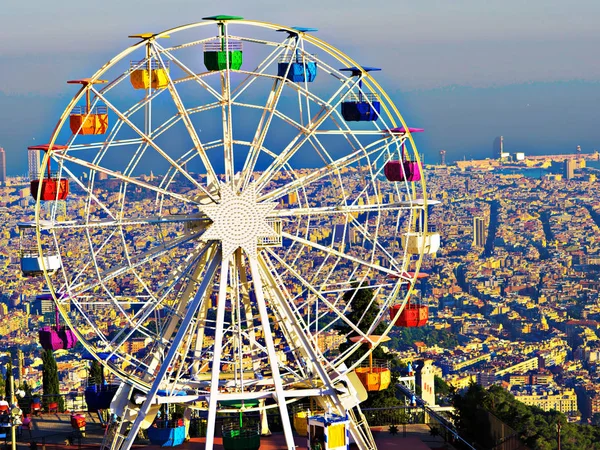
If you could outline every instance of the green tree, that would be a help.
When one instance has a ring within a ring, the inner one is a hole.
[[[353,282],[353,290],[345,291],[343,298],[346,304],[351,304],[351,311],[346,315],[349,320],[359,328],[362,332],[366,333],[371,325],[375,322],[376,317],[379,312],[379,307],[376,302],[372,302],[374,295],[373,289],[362,285],[357,282]],[[380,323],[371,334],[380,335],[384,333],[385,329],[385,325]],[[357,332],[352,332],[351,335],[356,336]]]
[[[6,383],[4,377],[0,376],[0,396],[5,396],[6,392],[5,389]]]
[[[352,282],[353,289],[345,292],[343,298],[346,303],[350,305],[351,309],[346,316],[356,327],[364,333],[368,333],[370,327],[375,321],[380,308],[375,301],[372,302],[374,295],[373,289],[362,285],[357,282]],[[352,330],[350,326],[344,324],[338,327],[341,332],[346,334],[350,337],[357,336],[357,332]],[[379,359],[389,359],[392,357],[386,355],[379,346],[373,351],[373,357]],[[375,335],[380,335],[384,334],[386,328],[384,323],[379,323],[376,327],[370,334]],[[358,350],[354,355],[358,358],[368,351],[368,347],[364,344],[364,348]],[[351,346],[351,342],[341,343],[339,349],[342,353]]]
[[[47,409],[49,403],[57,402],[58,404],[59,411],[64,411],[64,400],[60,395],[60,390],[57,365],[52,350],[42,350],[43,373],[42,386],[44,395],[42,403],[43,403],[43,407]]]
[[[10,360],[7,365],[6,373],[6,377],[4,381],[5,387],[4,386],[5,397],[8,402],[12,402],[13,394],[11,388],[11,377],[14,376],[13,373],[13,368],[12,363]]]
[[[553,450],[557,448],[557,424],[561,424],[561,450],[572,450],[587,449],[600,450],[600,431],[598,427],[568,423],[564,414],[557,411],[544,411],[538,408],[528,406],[518,401],[508,392],[499,386],[493,386],[486,390],[475,384],[471,384],[463,395],[455,395],[454,404],[456,411],[455,423],[461,435],[485,448],[491,448],[498,444],[492,437],[489,412],[516,431],[518,437],[522,443],[533,450]]]
[[[104,380],[103,368],[95,359],[91,365],[88,380],[88,384],[93,385],[99,385],[103,384]]]

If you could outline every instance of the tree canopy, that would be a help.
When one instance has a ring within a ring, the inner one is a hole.
[[[64,411],[64,400],[60,395],[60,390],[57,365],[52,350],[43,350],[41,355],[43,364],[42,382],[43,394],[44,394],[42,403],[45,409],[49,408],[47,404],[55,402],[58,403],[59,411]]]
[[[573,423],[568,423],[565,415],[557,411],[544,411],[539,408],[528,406],[516,400],[514,396],[499,386],[492,386],[487,390],[473,382],[462,395],[455,395],[454,404],[456,411],[455,423],[461,435],[485,448],[491,448],[499,444],[498,437],[493,436],[491,421],[493,417],[484,412],[489,412],[514,430],[522,443],[533,450],[552,450],[557,449],[557,423],[561,425],[561,450],[577,450],[581,449],[600,450],[600,428],[592,426]]]
[[[94,360],[91,365],[88,380],[88,384],[93,385],[99,385],[103,384],[104,380],[103,367],[97,362],[99,361]]]

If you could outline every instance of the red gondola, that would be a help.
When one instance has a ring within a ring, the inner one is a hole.
[[[420,327],[426,325],[428,318],[428,305],[413,304],[409,301],[396,320],[394,324],[401,327]],[[389,311],[391,320],[394,320],[398,313],[402,305],[393,305]]]
[[[38,200],[38,192],[40,192],[40,183],[41,185],[41,192],[39,200],[46,201],[66,200],[69,192],[69,180],[52,174],[51,169],[50,161],[48,161],[47,176],[36,180],[31,180],[30,185],[30,192],[32,197],[36,200]],[[46,144],[44,145],[34,146],[28,147],[28,150],[37,150],[47,152],[51,145]],[[52,150],[63,150],[67,148],[66,146],[58,145],[53,145]]]

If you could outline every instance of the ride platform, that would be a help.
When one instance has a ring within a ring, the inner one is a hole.
[[[28,450],[32,441],[36,442],[39,450],[44,443],[48,450],[71,450],[75,449],[90,450],[97,450],[102,440],[104,429],[97,416],[93,414],[86,413],[86,437],[72,441],[74,445],[67,445],[68,438],[73,435],[70,413],[47,413],[33,418],[31,436],[26,430],[17,438],[19,450]],[[391,435],[386,427],[373,427],[372,430],[378,450],[418,450],[437,449],[454,450],[453,446],[446,442],[439,436],[431,436],[428,425],[422,424],[411,424],[406,426],[406,430],[399,426],[398,435]],[[283,433],[275,433],[269,436],[261,437],[261,450],[281,450],[286,449],[285,440]],[[176,448],[182,450],[203,450],[205,446],[205,438],[193,438]],[[132,449],[158,450],[162,447],[136,441]],[[295,436],[297,450],[307,450],[307,437]],[[215,437],[213,449],[218,450],[223,450],[222,437]],[[356,448],[351,445],[351,449]]]

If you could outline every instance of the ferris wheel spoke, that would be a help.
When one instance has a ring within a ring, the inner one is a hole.
[[[173,183],[178,172],[174,167],[170,166],[159,184],[159,188],[166,189]],[[184,167],[197,156],[197,152],[194,147],[186,152],[177,159],[178,164]],[[205,188],[204,186],[200,186],[200,190],[203,195],[203,199],[207,199],[214,203],[217,203],[217,201],[214,188],[209,187],[210,191]]]
[[[219,71],[220,82],[221,86],[221,98],[222,96],[221,108],[223,141],[225,176],[225,181],[229,182],[234,180],[235,171],[233,147],[232,108],[230,66],[230,52],[226,51],[226,69]],[[226,49],[229,49],[229,37],[227,31],[227,24],[223,24],[223,28],[224,36],[220,39],[224,39]]]
[[[397,271],[357,258],[329,247],[327,247],[284,231],[282,233],[282,237],[286,238],[312,248],[332,255],[339,256],[348,261],[373,269],[381,274],[392,275],[397,275]]]
[[[266,101],[261,118],[257,127],[250,149],[243,166],[241,178],[242,182],[242,188],[246,188],[250,180],[255,167],[274,116],[277,111],[277,106],[286,82],[278,78],[274,80]],[[278,52],[273,51],[268,58],[274,55],[274,60],[288,47],[286,46]],[[297,41],[293,51],[297,49]],[[258,77],[255,74],[253,81]],[[268,65],[265,64],[265,70]]]
[[[322,295],[319,289],[315,288],[313,284],[307,280],[296,270],[288,264],[271,249],[266,249],[267,253],[297,279],[306,290],[317,297],[323,304],[327,306],[328,310],[336,315],[338,319],[345,323],[349,328],[359,335],[367,338],[367,335],[362,332],[356,325],[345,316],[345,311],[340,311],[335,305],[328,301],[326,297]],[[306,328],[310,329],[310,323],[305,323]],[[317,319],[314,323],[318,323]]]
[[[184,105],[182,100],[168,72],[166,75],[168,80],[168,89],[191,139],[207,172],[207,184],[217,184],[217,176],[197,133],[191,121],[188,111]],[[183,173],[184,170],[179,168],[180,166],[174,160],[170,166],[177,168],[179,172]],[[193,183],[200,187],[191,176],[185,171],[186,178],[193,180]],[[165,65],[159,53],[158,58],[163,66]]]
[[[208,287],[208,283],[202,285],[189,305],[185,315],[181,320],[180,326],[156,375],[149,392],[148,391],[147,399],[142,405],[126,439],[125,445],[130,445],[129,442],[133,442],[156,397],[171,364],[175,359],[179,350],[179,345],[183,342],[188,329],[200,305],[204,293]],[[208,267],[207,274],[207,279],[212,280],[218,265],[219,261],[216,257]]]
[[[219,257],[221,265],[217,298],[218,299],[216,317],[216,325],[214,333],[214,340],[212,364],[211,375],[211,389],[208,401],[207,435],[206,442],[212,443],[214,439],[217,405],[219,394],[219,383],[220,369],[223,349],[222,346],[224,335],[225,312],[226,304],[229,269],[229,259],[223,255],[221,250],[219,250]]]
[[[98,150],[102,149],[106,146],[107,142],[102,140],[101,142],[97,142],[82,144],[72,144],[68,146],[68,151],[73,152],[87,150]],[[142,144],[143,140],[140,138],[135,138],[131,139],[113,140],[110,144],[111,147],[116,147]]]
[[[174,240],[167,245],[165,244],[159,247],[146,251],[131,260],[131,264],[126,264],[115,267],[98,274],[99,281],[86,286],[82,284],[71,286],[70,289],[73,295],[80,295],[104,284],[108,281],[144,265],[157,258],[166,254],[185,243],[189,242],[198,238],[202,233],[198,233],[187,236],[183,236]],[[94,258],[96,253],[91,249],[91,254]]]
[[[219,102],[222,100],[221,95],[218,91],[213,88],[197,74],[179,59],[175,56],[171,50],[162,46],[156,42],[154,42],[154,46],[157,50],[159,54],[163,54],[167,56],[167,58],[180,68],[180,69],[189,76],[187,78],[180,80],[175,81],[180,82],[191,80],[195,81],[197,83],[208,92]],[[209,41],[211,38],[201,42]]]
[[[269,129],[284,86],[284,82],[278,79],[274,81],[268,96],[260,121],[258,125],[248,154],[245,161],[242,171],[241,179],[243,184],[242,188],[246,188],[249,182],[265,139]]]
[[[68,290],[73,285],[82,277],[95,261],[94,262],[94,258],[88,257],[81,264],[74,267],[73,268],[74,273],[72,277],[69,277],[63,264],[62,271],[64,281],[64,285]],[[118,230],[113,229],[109,235],[98,247],[98,252],[102,251],[107,244],[112,240]],[[69,294],[71,294],[69,290]]]
[[[73,156],[65,153],[56,153],[55,157],[62,160],[70,162],[79,166],[93,170],[96,172],[105,174],[113,178],[156,192],[181,201],[185,203],[200,204],[195,200],[178,194],[147,183],[139,179],[128,177],[120,173]]]
[[[180,294],[177,300],[177,308],[174,309],[170,317],[166,318],[166,325],[162,331],[161,339],[165,344],[169,341],[175,332],[180,319],[185,312],[189,300],[200,292],[196,287],[202,282],[201,286],[209,286],[213,283],[214,271],[210,277],[201,278],[205,268],[219,263],[220,259],[220,253],[216,250],[216,246],[208,242],[204,247],[200,258],[190,264],[187,264],[186,275],[189,279],[187,284]],[[201,293],[203,304],[209,300],[210,291],[203,289]],[[153,365],[154,367],[158,361],[154,360]]]
[[[257,181],[258,191],[261,191],[268,182],[272,180],[273,176],[295,155],[298,149],[302,147],[310,138],[314,136],[315,131],[326,121],[342,102],[341,92],[348,88],[349,80],[345,80],[339,88],[312,118],[307,125],[308,133],[299,133],[296,136],[281,153],[276,160],[272,162],[269,166],[261,175]],[[333,105],[331,103],[337,96],[338,98]]]
[[[183,307],[187,307],[187,302],[191,296],[194,287],[199,283],[198,274],[193,274],[194,271],[198,271],[198,261],[202,258],[206,256],[209,249],[207,245],[189,254],[183,268],[179,267],[174,270],[163,284],[166,289],[159,298],[154,298],[140,309],[130,321],[131,328],[124,328],[113,338],[110,344],[115,350],[128,341],[131,337],[150,317],[158,308],[164,308],[167,297],[177,284],[183,281],[187,278],[189,281],[188,287],[192,289],[186,289],[188,295],[182,295],[178,304],[177,308],[168,319],[169,324],[174,324],[178,322],[183,315]],[[173,326],[168,325],[158,341],[161,345],[166,345],[169,341],[175,329]],[[156,360],[148,364],[148,368],[154,369],[157,364]],[[209,273],[205,277],[208,284],[212,278]]]
[[[304,207],[277,209],[270,214],[271,217],[280,217],[278,218],[319,215],[347,215],[357,213],[362,213],[390,211],[409,210],[414,209],[402,202],[396,202],[394,203],[371,204],[363,205],[356,204],[319,207]]]
[[[88,196],[90,202],[92,201],[102,209],[106,214],[114,219],[115,215],[113,213],[95,194],[92,189],[90,189],[83,184],[73,173],[69,168],[60,161],[61,165],[61,170],[65,172],[69,177],[70,180],[75,182]],[[59,160],[60,158],[56,153],[52,156]]]
[[[249,267],[255,289],[256,301],[260,317],[264,331],[264,338],[268,352],[269,362],[271,368],[275,390],[275,398],[278,403],[288,448],[295,448],[294,439],[291,432],[291,427],[285,399],[286,397],[283,386],[279,368],[280,363],[276,353],[269,321],[269,316],[265,299],[261,276],[256,258],[248,257]]]
[[[236,102],[239,97],[259,79],[264,75],[266,70],[274,63],[283,51],[284,47],[277,47],[270,52],[269,55],[259,62],[254,71],[250,72],[241,72],[247,75],[235,88],[231,93],[232,95],[232,102]],[[231,37],[234,39],[243,41],[238,37]]]
[[[337,171],[347,167],[371,155],[386,149],[388,144],[379,140],[362,149],[357,150],[307,174],[296,179],[283,186],[274,189],[258,197],[258,201],[271,201],[279,199],[285,195],[307,186],[329,176]]]
[[[293,341],[298,349],[301,357],[306,365],[309,373],[316,373],[326,386],[333,386],[330,375],[334,371],[334,367],[319,349],[316,337],[312,336],[306,324],[302,318],[302,315],[287,292],[280,274],[274,266],[272,260],[259,253],[259,263],[262,275],[267,281],[276,301],[276,306],[284,317]]]
[[[374,250],[372,251],[378,250],[382,252],[386,257],[389,262],[391,267],[395,268],[398,274],[405,272],[401,268],[403,262],[398,262],[394,256],[386,249],[378,239],[368,232],[364,225],[357,221],[354,217],[350,216],[350,220],[353,226],[358,230],[362,237],[372,245]]]
[[[117,108],[97,91],[95,91],[97,96],[99,96],[109,109],[113,111],[118,116],[120,120],[126,124],[158,153],[172,166],[176,168],[182,175],[196,187],[200,188],[199,183],[170,157],[162,148],[155,143],[148,134],[139,129],[136,125]],[[216,177],[211,165],[206,167],[208,174]],[[201,149],[197,150],[201,153]]]

